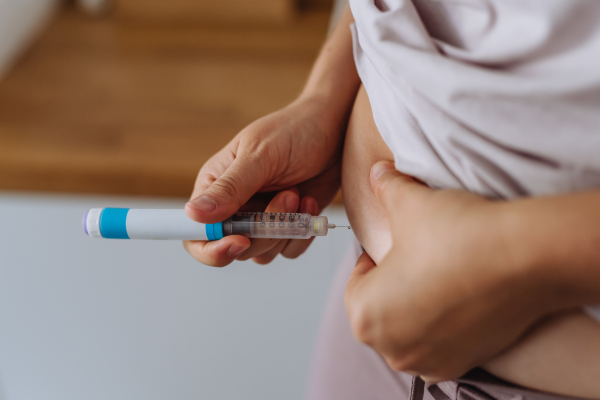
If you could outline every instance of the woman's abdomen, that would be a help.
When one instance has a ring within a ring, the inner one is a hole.
[[[555,393],[592,398],[600,398],[600,391],[596,377],[600,369],[600,362],[595,356],[600,348],[599,326],[588,317],[579,313],[557,317],[549,321],[539,325],[520,341],[483,367],[501,378],[527,387]],[[362,86],[357,95],[347,129],[342,166],[342,186],[345,208],[356,237],[367,252],[377,264],[381,262],[391,247],[392,243],[388,216],[375,197],[370,185],[370,170],[373,164],[381,160],[393,161],[393,154],[382,139],[375,125],[370,104],[365,90]]]
[[[374,122],[371,107],[365,89],[361,86],[356,97],[346,134],[343,156],[342,173],[342,189],[345,207],[351,225],[357,238],[363,247],[376,263],[380,262],[391,247],[391,237],[388,218],[384,209],[378,202],[371,188],[369,176],[371,167],[378,161],[385,160],[393,161],[393,155],[381,137]]]

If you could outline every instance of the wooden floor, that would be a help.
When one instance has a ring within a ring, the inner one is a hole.
[[[313,12],[300,16],[287,27],[232,29],[128,25],[111,20],[91,20],[74,11],[67,10],[61,14],[0,84],[0,189],[172,196],[188,196],[200,166],[248,123],[287,104],[299,93],[326,33],[329,15],[324,12]]]

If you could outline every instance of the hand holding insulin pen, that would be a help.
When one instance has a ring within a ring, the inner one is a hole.
[[[208,241],[217,240],[230,235],[240,235],[252,238],[294,239],[307,239],[313,236],[326,236],[329,230],[337,227],[333,224],[329,224],[326,216],[312,216],[306,213],[239,212],[224,221],[213,224],[204,224],[191,220],[185,213],[184,209],[138,209],[116,208],[95,208],[88,211],[83,218],[83,228],[85,233],[94,238],[119,239],[189,240],[195,240]]]

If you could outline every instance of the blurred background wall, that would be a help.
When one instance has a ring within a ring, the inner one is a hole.
[[[114,11],[103,18],[86,17],[73,6],[64,8],[6,75],[0,86],[0,170],[12,172],[0,174],[0,187],[4,189],[173,196],[188,196],[199,167],[248,123],[287,104],[298,95],[326,33],[330,10],[320,4],[294,8],[295,12],[276,21],[260,21],[251,16],[243,23],[217,19],[193,23],[185,11],[186,1],[145,0],[148,8],[156,2],[156,9],[172,4],[180,12],[181,22],[172,22],[172,15],[160,20],[126,11],[133,0],[116,0]],[[206,0],[188,3],[220,3]],[[291,0],[276,0],[293,4]]]
[[[352,234],[343,232],[316,240],[309,251],[298,260],[278,259],[268,267],[242,262],[220,270],[197,264],[177,242],[93,241],[81,232],[81,217],[88,208],[108,206],[172,208],[184,206],[200,166],[248,123],[287,104],[298,95],[328,29],[332,3],[325,0],[222,0],[133,0],[62,2],[50,0],[0,0],[0,400],[51,399],[302,399],[317,328],[330,280]],[[338,204],[325,211],[336,223],[346,222],[343,208]]]
[[[0,77],[3,77],[15,60],[31,42],[49,20],[56,10],[60,3],[60,0],[0,0]]]

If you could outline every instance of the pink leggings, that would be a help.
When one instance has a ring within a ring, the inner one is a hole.
[[[308,400],[333,400],[408,399],[411,387],[412,376],[404,373],[391,370],[379,355],[370,348],[360,343],[353,337],[343,304],[344,291],[349,277],[362,250],[355,240],[348,250],[336,274],[328,303],[325,310],[315,352],[314,360],[309,382],[308,395]]]

